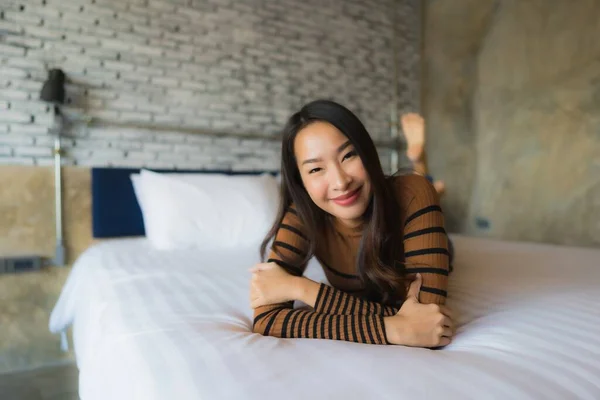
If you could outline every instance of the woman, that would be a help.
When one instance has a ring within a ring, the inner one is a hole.
[[[307,104],[290,118],[284,130],[282,146],[282,167],[281,204],[276,222],[260,247],[263,261],[267,245],[273,241],[267,262],[256,265],[252,270],[250,301],[254,310],[254,331],[266,335],[288,338],[322,338],[376,344],[396,344],[424,347],[438,347],[450,343],[453,327],[450,313],[445,306],[449,263],[448,241],[436,191],[426,178],[415,174],[393,177],[384,176],[374,143],[361,122],[351,111],[333,101],[318,100]],[[308,261],[313,255],[319,260],[332,286],[317,283],[302,276]],[[293,309],[294,299],[307,304],[312,309]]]

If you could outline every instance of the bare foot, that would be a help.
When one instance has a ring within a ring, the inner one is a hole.
[[[401,116],[401,124],[407,143],[407,156],[413,163],[418,161],[422,158],[425,142],[425,122],[422,116],[416,113],[408,113]]]
[[[440,198],[445,192],[445,183],[442,181],[438,181],[440,180],[433,182],[433,185],[435,189],[439,196]]]

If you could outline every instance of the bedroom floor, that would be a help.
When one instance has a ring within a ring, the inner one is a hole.
[[[0,374],[0,399],[5,400],[78,400],[78,371],[75,365],[70,365],[47,367],[23,372],[4,374]]]

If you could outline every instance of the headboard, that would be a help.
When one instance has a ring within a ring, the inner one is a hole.
[[[109,238],[139,236],[145,236],[145,231],[141,209],[137,201],[130,177],[131,174],[139,173],[141,169],[129,168],[115,168],[97,167],[91,169],[92,224],[92,233],[94,238]],[[274,171],[234,171],[212,170],[172,170],[150,169],[156,172],[179,173],[214,173],[230,175],[255,175],[265,173],[278,174]]]

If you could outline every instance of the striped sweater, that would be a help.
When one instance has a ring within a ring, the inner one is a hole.
[[[388,344],[382,318],[396,314],[399,308],[384,305],[361,298],[362,283],[357,274],[356,259],[362,232],[358,229],[348,228],[335,221],[330,228],[318,238],[314,255],[321,264],[331,287],[321,283],[314,309],[294,309],[291,302],[262,306],[254,310],[254,331],[266,335],[287,338],[321,338],[373,344]],[[436,191],[424,177],[417,175],[405,175],[393,178],[392,182],[400,208],[400,223],[404,228],[404,259],[398,262],[405,262],[407,274],[421,273],[423,279],[419,297],[421,303],[445,303],[449,268],[448,240],[444,227],[444,220]],[[308,250],[302,223],[292,205],[285,214],[272,246],[268,261],[275,262],[294,275],[303,275],[306,265],[299,264]]]

